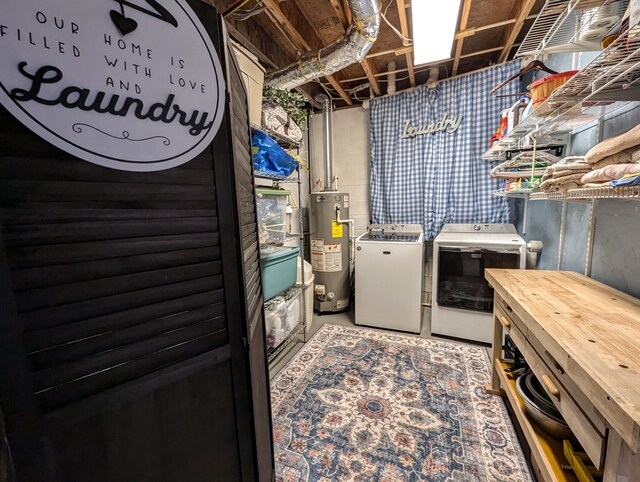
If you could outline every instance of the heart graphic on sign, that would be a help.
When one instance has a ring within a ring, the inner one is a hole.
[[[136,30],[138,26],[137,22],[130,18],[126,17],[118,11],[112,10],[110,12],[110,16],[112,20],[122,35],[126,35]]]

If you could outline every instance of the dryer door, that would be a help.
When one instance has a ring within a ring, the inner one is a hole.
[[[441,247],[438,251],[438,281],[437,302],[439,306],[491,313],[493,309],[493,291],[484,276],[484,269],[492,268],[516,269],[520,267],[520,251],[501,249]]]

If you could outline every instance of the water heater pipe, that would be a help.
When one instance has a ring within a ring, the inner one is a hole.
[[[316,96],[316,100],[322,104],[323,112],[323,131],[324,153],[324,191],[332,191],[334,188],[334,178],[333,169],[334,165],[333,156],[333,119],[332,102],[328,95],[323,93]]]
[[[355,265],[355,256],[354,245],[353,241],[355,238],[355,220],[351,219],[340,219],[340,207],[339,205],[335,207],[336,213],[336,223],[341,224],[348,224],[349,234],[349,242],[350,264],[350,274],[353,274],[354,269]]]

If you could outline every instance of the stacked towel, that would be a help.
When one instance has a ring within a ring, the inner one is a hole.
[[[608,139],[599,143],[588,152],[585,157],[585,161],[591,165],[592,171],[587,173],[581,178],[580,182],[585,185],[592,185],[595,183],[603,183],[608,185],[609,182],[619,179],[628,174],[634,174],[640,172],[640,124],[624,134]]]
[[[640,173],[640,165],[632,163],[628,163],[626,164],[622,164],[612,165],[588,172],[581,179],[581,183],[585,184],[597,182],[607,182],[617,180],[622,178],[626,175]]]
[[[542,182],[540,186],[541,190],[545,192],[563,192],[571,189],[575,189],[579,187],[581,178],[587,173],[591,171],[591,166],[585,162],[584,157],[567,157],[561,161],[547,168],[542,178]]]
[[[610,156],[614,155],[631,148],[637,148],[640,144],[640,124],[624,134],[611,138],[601,142],[594,147],[586,154],[585,159],[589,164],[594,164],[605,159]]]

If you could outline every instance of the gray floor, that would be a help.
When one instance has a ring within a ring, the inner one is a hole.
[[[356,326],[354,322],[355,316],[353,306],[350,311],[336,314],[329,314],[321,315],[314,313],[313,321],[307,336],[307,340],[312,336],[325,324],[329,324],[352,327]],[[301,339],[300,341],[290,344],[282,354],[278,355],[274,361],[270,364],[269,371],[272,379],[286,364],[304,345]],[[424,310],[422,329],[420,336],[426,338],[430,338],[430,308]],[[491,356],[490,348],[488,348],[489,356]]]

